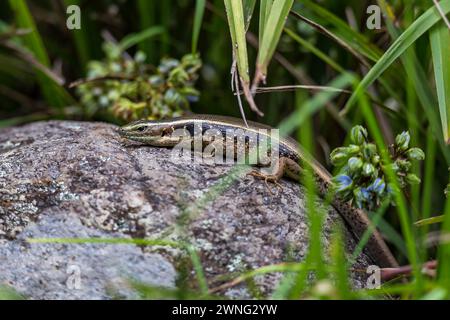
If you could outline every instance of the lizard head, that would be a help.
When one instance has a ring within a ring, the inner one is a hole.
[[[180,142],[180,136],[173,135],[174,131],[174,128],[168,124],[158,121],[154,121],[140,120],[126,125],[120,128],[118,132],[123,137],[130,140],[139,142],[154,146],[173,146]]]

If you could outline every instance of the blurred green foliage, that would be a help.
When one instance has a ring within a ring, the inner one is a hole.
[[[123,52],[120,46],[106,41],[104,47],[106,58],[102,61],[91,61],[88,65],[87,79],[77,87],[77,92],[87,117],[91,118],[99,114],[108,114],[118,121],[125,122],[142,119],[159,119],[180,116],[190,109],[189,102],[198,100],[199,92],[194,88],[194,84],[198,77],[198,72],[201,67],[201,61],[197,54],[187,54],[180,61],[172,58],[163,58],[156,70],[152,70],[151,66],[146,63],[146,55],[141,51],[137,51],[134,57],[130,57]]]

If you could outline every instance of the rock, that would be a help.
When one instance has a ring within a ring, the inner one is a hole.
[[[238,171],[231,165],[212,165],[193,163],[182,164],[171,159],[171,150],[138,145],[121,140],[115,126],[101,123],[51,121],[0,130],[0,265],[0,284],[7,284],[26,297],[34,299],[102,299],[118,297],[133,298],[138,294],[127,285],[129,278],[157,287],[174,288],[179,270],[189,268],[192,287],[196,286],[195,276],[184,249],[165,245],[139,246],[131,244],[80,243],[31,243],[26,239],[61,238],[137,238],[160,239],[180,243],[188,242],[197,247],[203,270],[211,288],[219,285],[218,276],[283,262],[303,260],[307,251],[309,223],[306,214],[303,188],[294,182],[283,180],[284,192],[276,197],[270,194],[263,183]],[[263,294],[270,294],[282,276],[278,273],[258,277],[255,281]],[[330,210],[323,232],[323,243],[327,247],[335,223],[344,223],[334,210]],[[231,297],[246,298],[251,297],[244,284],[216,292]],[[365,273],[351,273],[352,283],[355,288],[365,286]],[[362,252],[354,267],[363,270],[373,262]],[[347,251],[352,252],[356,242],[350,232],[345,230]]]

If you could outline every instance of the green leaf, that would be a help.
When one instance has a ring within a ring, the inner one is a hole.
[[[442,240],[438,248],[438,259],[439,263],[438,270],[438,280],[441,284],[447,288],[450,288],[450,244],[448,241]],[[446,236],[446,235],[450,234],[450,197],[448,197],[446,201],[444,215],[443,223],[440,231],[442,235]],[[447,299],[450,299],[450,292],[447,291]]]
[[[340,228],[336,227],[336,229],[332,235],[330,247],[330,259],[333,279],[335,280],[335,284],[340,299],[349,299],[351,296],[351,292],[349,282],[349,278],[347,266],[347,259],[346,255],[344,238],[342,232]]]
[[[426,72],[415,53],[414,44],[400,57],[407,75],[415,90],[416,95],[419,98],[420,104],[429,123],[433,134],[438,142],[444,156],[448,165],[450,165],[450,151],[445,143],[442,134],[442,128],[439,121],[439,116],[437,112],[434,111],[438,109],[438,102],[429,84],[429,77]],[[398,39],[401,35],[398,29],[395,27],[394,22],[395,17],[390,14],[390,8],[385,0],[379,0],[383,11],[388,18],[386,21],[387,28],[390,34],[393,39]],[[415,118],[417,114],[413,114],[408,117],[411,120]]]
[[[350,46],[366,57],[373,61],[377,61],[381,57],[382,53],[378,47],[369,41],[367,37],[351,28],[348,23],[329,11],[323,6],[309,0],[302,0],[302,4],[316,15],[316,17],[307,17],[318,23],[319,21],[321,25],[327,24],[334,27],[333,31],[335,35],[344,40]],[[307,12],[303,13],[306,15]]]
[[[433,58],[434,72],[439,105],[439,109],[444,139],[448,145],[450,143],[450,129],[449,125],[450,121],[450,61],[449,57],[450,47],[450,33],[447,27],[443,22],[431,29],[430,35],[431,49]]]
[[[241,85],[246,99],[250,106],[250,108],[260,116],[264,115],[258,108],[255,103],[252,95],[250,91],[250,83],[249,68],[247,48],[246,38],[247,24],[250,20],[251,16],[245,17],[245,14],[249,15],[253,12],[252,5],[249,5],[247,1],[253,2],[253,0],[246,0],[245,13],[242,1],[240,0],[224,0],[232,42],[233,57],[236,61]],[[240,110],[244,120],[246,123],[245,115],[241,103],[240,105]]]
[[[442,18],[436,8],[433,6],[420,16],[408,29],[403,32],[377,62],[362,80],[349,100],[342,112],[342,114],[348,113],[357,100],[360,93],[364,92],[367,88],[381,76],[383,72],[387,69],[421,36],[437,23]],[[445,14],[450,13],[450,0],[443,0],[440,4]]]
[[[250,25],[251,19],[252,18],[256,2],[256,0],[243,0],[244,10],[245,32],[246,30],[247,32]]]
[[[85,24],[85,21],[82,20],[82,28],[79,30],[71,30],[70,32],[73,36],[78,53],[79,58],[82,66],[86,66],[91,57],[90,47],[89,41]],[[69,7],[71,5],[75,5],[80,6],[80,0],[64,0],[65,7]]]
[[[30,122],[45,120],[51,119],[51,115],[46,114],[42,113],[35,113],[33,114],[17,117],[5,119],[0,120],[0,128],[12,126],[15,126],[23,124]]]
[[[242,1],[230,0],[224,0],[229,25],[233,48],[235,55],[240,76],[245,83],[249,83],[250,81],[247,48],[245,32],[244,10],[243,8]]]
[[[274,0],[270,12],[269,16],[265,25],[264,30],[259,49],[256,67],[256,72],[254,82],[255,88],[260,81],[260,80],[264,81],[267,73],[267,68],[274,53],[284,27],[285,21],[293,4],[293,0]]]
[[[143,30],[153,26],[157,24],[156,20],[157,10],[157,2],[155,1],[141,0],[137,0],[136,3],[137,8],[137,12],[139,16],[140,29]],[[159,58],[159,54],[157,50],[155,50],[154,42],[150,41],[147,41],[139,43],[139,50],[143,51],[146,55],[149,62],[155,63]]]
[[[437,216],[425,219],[420,220],[414,223],[415,226],[420,227],[433,224],[440,223],[444,221],[444,217],[442,214],[441,216]]]
[[[20,28],[31,30],[31,32],[23,36],[22,38],[28,49],[33,53],[35,58],[43,65],[46,67],[50,67],[50,60],[33,18],[29,10],[25,0],[9,0],[10,7],[14,13],[17,26]],[[36,69],[37,78],[43,94],[48,104],[52,107],[61,108],[68,104],[73,102],[72,98],[66,90],[43,72]]]
[[[121,40],[119,44],[119,48],[123,51],[124,51],[137,44],[147,39],[161,34],[165,32],[165,28],[161,26],[152,26],[138,33],[129,34]]]
[[[2,285],[1,287],[0,285],[0,300],[22,300],[25,298],[22,296],[12,288],[8,287]]]
[[[193,54],[197,52],[198,41],[204,14],[206,2],[206,0],[196,0],[195,14],[194,19],[194,23],[192,37],[192,46],[191,51]]]
[[[259,43],[261,43],[263,38],[265,26],[271,10],[273,2],[273,0],[261,0],[260,2],[260,6],[259,27]]]
[[[336,91],[322,91],[309,100],[305,102],[301,109],[295,111],[279,125],[280,133],[283,136],[289,135],[291,133],[300,126],[316,112],[317,112],[322,108],[330,101],[340,94]],[[354,79],[353,75],[348,73],[344,73],[331,81],[327,86],[342,89],[353,83]]]
[[[346,70],[326,54],[319,49],[308,41],[309,40],[304,39],[297,34],[295,32],[288,28],[284,28],[284,30],[288,36],[289,36],[294,40],[300,44],[303,48],[311,52],[317,56],[319,58],[329,65],[334,69],[340,73],[344,73],[347,71]]]

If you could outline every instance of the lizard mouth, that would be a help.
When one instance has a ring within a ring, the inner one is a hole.
[[[169,135],[165,136],[159,135],[149,135],[148,132],[143,132],[133,131],[127,130],[123,128],[118,128],[118,132],[121,137],[134,141],[154,146],[159,146],[163,147],[168,146],[172,146],[180,141],[180,137],[173,137]]]
[[[127,139],[140,142],[145,142],[147,141],[152,137],[147,135],[143,132],[139,132],[127,130],[123,128],[119,128],[117,131],[120,136]]]

